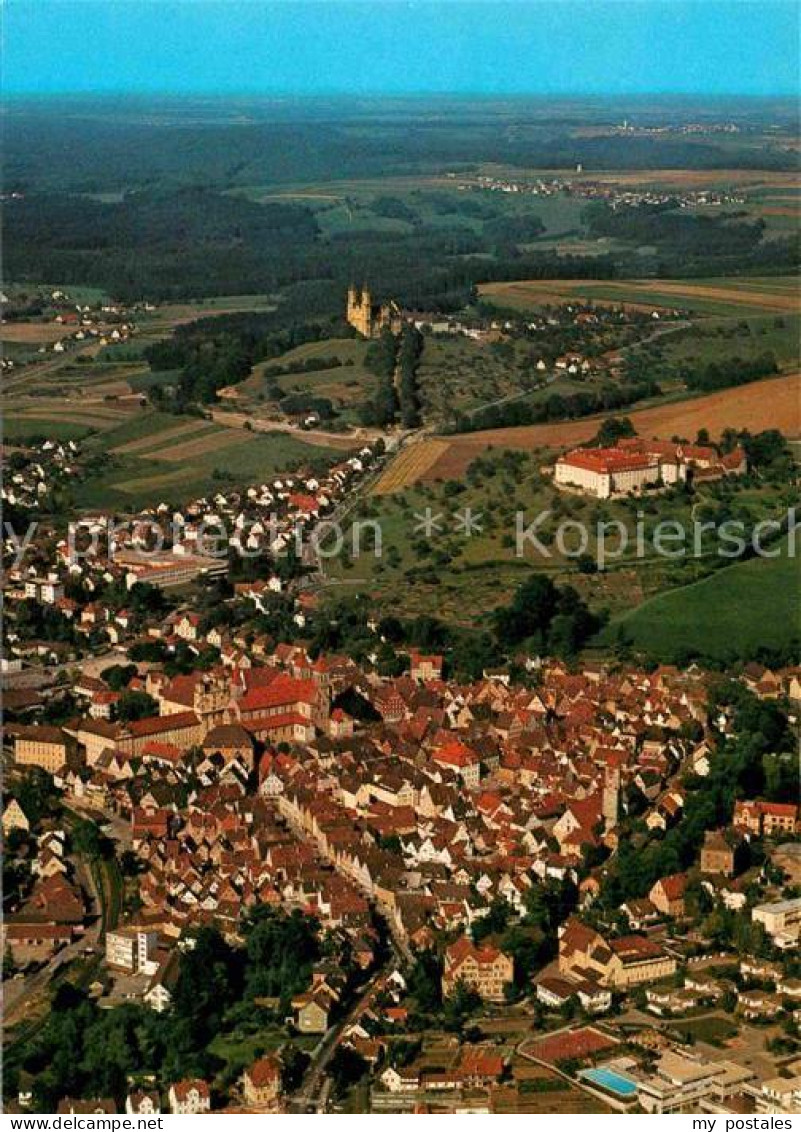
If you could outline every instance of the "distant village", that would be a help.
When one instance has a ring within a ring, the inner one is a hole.
[[[607,203],[614,209],[647,205],[675,205],[681,208],[699,208],[744,203],[746,198],[741,194],[732,191],[708,189],[698,190],[658,190],[651,188],[625,189],[606,180],[574,179],[569,177],[512,179],[480,174],[475,180],[461,181],[458,187],[466,191],[483,191],[527,195],[546,198],[562,196]],[[576,174],[583,174],[580,163],[576,168]],[[621,132],[633,132],[621,127]]]

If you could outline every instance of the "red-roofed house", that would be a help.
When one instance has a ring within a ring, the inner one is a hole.
[[[649,898],[652,904],[663,914],[675,918],[681,918],[685,912],[684,896],[687,883],[687,876],[683,873],[678,873],[661,878],[653,886],[649,893]]]
[[[457,739],[445,741],[433,751],[433,761],[439,765],[456,771],[467,786],[478,786],[480,781],[480,760],[477,753]]]
[[[281,1092],[281,1067],[277,1058],[269,1055],[259,1058],[243,1073],[242,1082],[244,1099],[248,1105],[257,1106],[272,1104],[277,1100]]]
[[[210,1092],[208,1084],[200,1079],[187,1079],[175,1083],[170,1086],[168,1093],[168,1101],[171,1114],[196,1114],[210,1111]]]

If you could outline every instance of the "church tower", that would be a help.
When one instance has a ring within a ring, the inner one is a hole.
[[[348,290],[346,318],[349,324],[366,338],[371,338],[373,334],[372,315],[372,299],[369,291],[359,288],[352,284]]]
[[[604,784],[602,796],[602,814],[604,821],[604,830],[607,834],[617,826],[619,814],[620,775],[619,766],[606,767],[604,779]]]

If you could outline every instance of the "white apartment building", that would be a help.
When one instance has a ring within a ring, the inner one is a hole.
[[[110,966],[127,971],[151,975],[156,972],[158,965],[154,960],[159,934],[156,929],[131,926],[126,926],[109,931],[106,936],[106,962]]]
[[[801,897],[793,899],[757,905],[752,910],[752,921],[762,923],[776,946],[784,950],[797,947],[801,933]]]

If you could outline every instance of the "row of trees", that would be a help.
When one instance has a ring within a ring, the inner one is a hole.
[[[598,389],[588,389],[570,394],[552,394],[546,398],[537,400],[516,400],[484,407],[469,415],[463,414],[458,416],[451,431],[458,432],[469,432],[487,429],[522,426],[547,422],[574,419],[617,410],[631,405],[639,401],[659,395],[661,391],[657,383],[648,379],[644,379],[635,383],[608,385]]]
[[[421,422],[417,375],[424,344],[423,336],[413,326],[405,325],[397,337],[389,328],[385,328],[378,339],[370,343],[365,355],[365,365],[378,379],[378,387],[372,397],[362,404],[360,414],[363,423],[370,426],[385,427],[399,420],[405,429],[417,427]]]
[[[756,357],[748,358],[733,357],[703,365],[681,367],[678,374],[690,390],[704,392],[745,384],[778,373],[779,369],[775,356],[772,351],[767,351]]]
[[[397,373],[400,420],[404,428],[415,428],[421,424],[420,402],[418,388],[417,373],[424,345],[424,338],[416,328],[407,325],[402,329],[397,359]]]
[[[395,421],[398,410],[398,398],[395,386],[395,375],[398,345],[395,336],[389,328],[385,328],[378,339],[370,343],[366,351],[364,363],[366,368],[378,378],[378,386],[374,394],[361,405],[360,412],[362,423],[369,426],[386,427]]]

